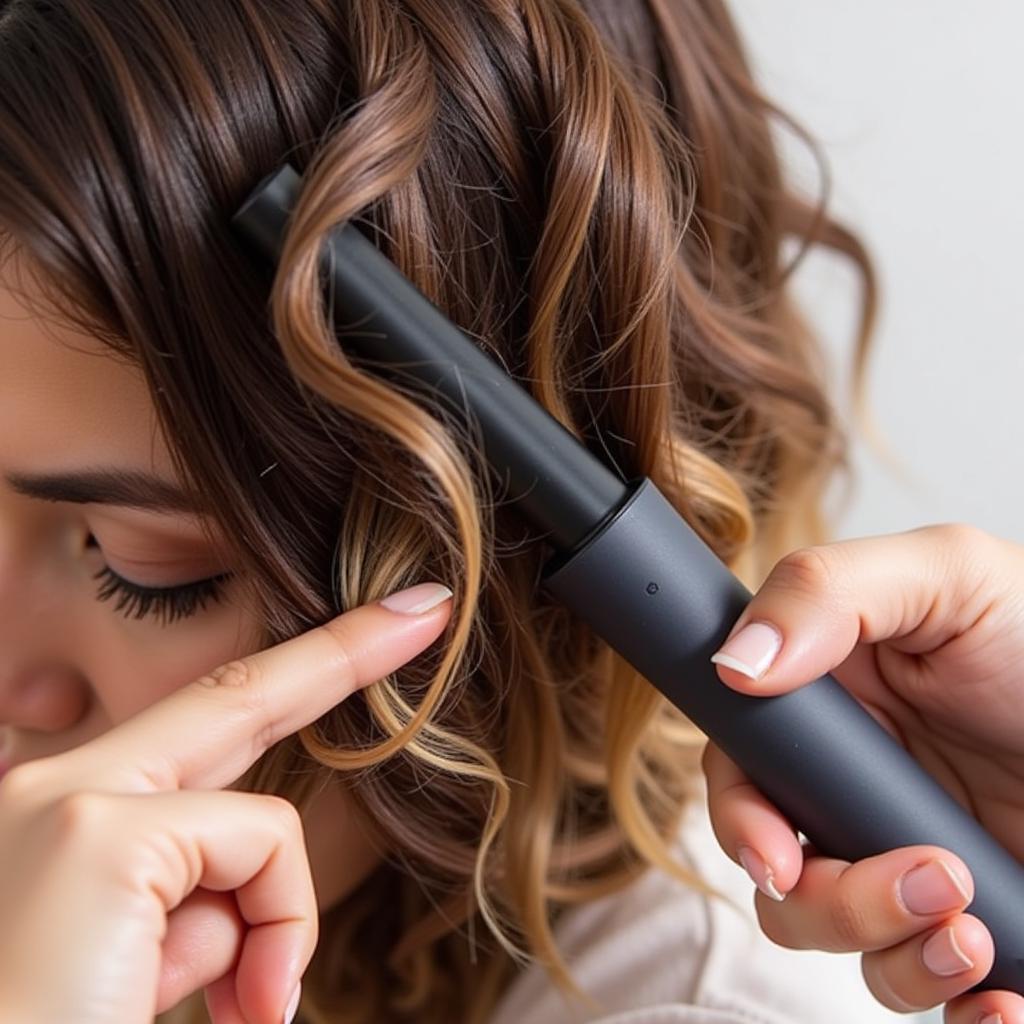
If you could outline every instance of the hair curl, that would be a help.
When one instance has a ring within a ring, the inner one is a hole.
[[[667,850],[696,781],[704,736],[580,622],[540,592],[541,546],[491,482],[472,434],[347,355],[334,343],[315,267],[326,234],[342,221],[357,220],[416,286],[523,384],[552,415],[624,476],[648,475],[707,543],[753,589],[783,552],[828,538],[821,503],[828,478],[847,465],[847,439],[826,393],[821,351],[786,290],[792,270],[813,243],[850,256],[864,283],[853,385],[860,400],[876,293],[871,264],[858,239],[785,184],[771,133],[774,123],[800,130],[757,90],[729,15],[718,0],[60,0],[0,2],[0,221],[7,250],[27,253],[64,315],[143,369],[179,473],[221,524],[250,578],[268,645],[424,577],[454,587],[454,612],[441,640],[423,655],[273,748],[239,787],[281,794],[302,806],[319,785],[348,786],[387,856],[378,869],[321,919],[321,942],[304,980],[303,1016],[313,1023],[484,1021],[522,959],[536,956],[562,987],[574,988],[551,931],[564,908],[620,889],[653,864],[709,892]],[[306,177],[275,277],[244,258],[228,220],[256,182],[288,158]],[[206,1019],[196,996],[160,1020]],[[783,262],[785,241],[797,240],[797,257]]]

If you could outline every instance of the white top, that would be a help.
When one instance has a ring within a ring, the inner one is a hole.
[[[719,847],[708,818],[705,780],[700,798],[686,810],[674,852],[701,878],[727,894],[748,911],[745,916],[724,901],[708,897],[654,867],[619,893],[567,910],[554,929],[556,941],[579,986],[605,1005],[605,1012],[597,1012],[561,993],[539,965],[533,963],[514,979],[496,1007],[489,1024],[763,1024],[907,1024],[907,1015],[888,1010],[875,1000],[862,978],[859,953],[834,954],[815,950],[792,950],[776,945],[761,932],[756,919],[753,881]]]

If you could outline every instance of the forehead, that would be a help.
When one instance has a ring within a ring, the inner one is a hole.
[[[34,306],[43,301],[42,293],[26,274],[15,277],[7,270],[0,278],[0,469],[7,471],[60,470],[110,464],[112,455],[125,468],[169,469],[170,461],[160,436],[155,411],[141,371],[115,358],[110,349],[97,339],[58,322],[56,318],[25,308],[22,291]]]

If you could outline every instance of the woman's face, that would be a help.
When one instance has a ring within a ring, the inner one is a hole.
[[[180,489],[142,374],[111,357],[111,351],[95,339],[28,312],[11,289],[16,286],[34,299],[38,293],[27,274],[16,275],[9,267],[0,278],[0,762],[15,764],[68,750],[98,736],[217,665],[259,648],[258,624],[242,599],[237,575],[219,585],[220,600],[181,600],[171,605],[150,604],[143,619],[137,596],[119,609],[120,593],[101,600],[112,581],[106,570],[142,587],[176,587],[234,571],[223,552],[204,538],[197,514],[153,503],[152,487],[140,487],[143,478],[154,478],[165,497]],[[304,816],[306,838],[321,911],[354,888],[380,860],[359,828],[354,806],[341,786],[332,786],[318,796]]]

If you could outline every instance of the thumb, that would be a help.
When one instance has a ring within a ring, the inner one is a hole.
[[[229,972],[236,964],[249,927],[242,917],[233,892],[213,891],[198,887],[167,916],[167,929],[162,945],[162,964],[157,996],[156,1014],[161,1014],[175,1006],[189,995],[211,984]]]
[[[930,650],[957,628],[957,622],[970,614],[971,597],[978,592],[979,552],[985,537],[979,529],[959,524],[937,524],[893,534],[861,538],[799,549],[779,561],[737,620],[720,649],[711,658],[722,681],[740,692],[763,695],[782,694],[816,679],[843,663],[859,643],[899,640],[900,649],[912,654]],[[948,609],[947,619],[942,620],[942,608]]]

